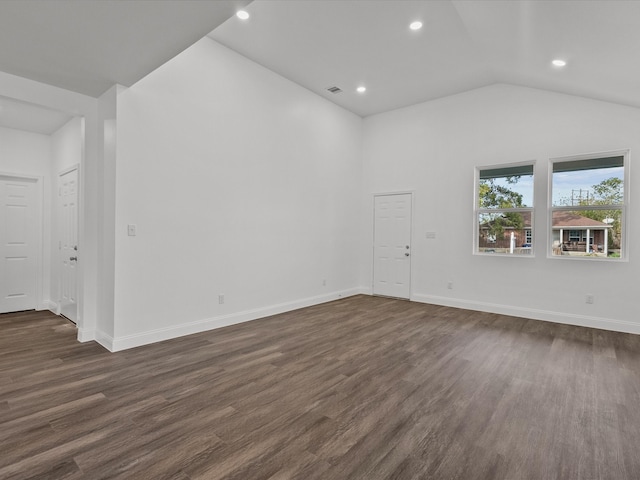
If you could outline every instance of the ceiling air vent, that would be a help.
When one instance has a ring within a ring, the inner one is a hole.
[[[337,94],[343,91],[339,88],[340,87],[334,86],[327,88],[328,91],[334,94]]]

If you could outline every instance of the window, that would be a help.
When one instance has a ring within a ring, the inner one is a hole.
[[[527,228],[525,232],[525,240],[529,247],[531,246],[532,242],[532,233],[531,228]]]
[[[579,230],[570,230],[569,233],[569,241],[579,241],[582,239],[581,236],[581,231]]]
[[[625,169],[627,152],[618,152],[617,154],[586,156],[552,160],[551,177],[551,230],[552,240],[551,255],[576,258],[603,258],[616,259],[625,258],[625,214],[627,193]]]
[[[486,254],[522,255],[531,253],[533,234],[533,163],[506,166],[482,167],[476,170],[476,180],[475,239],[474,253]]]

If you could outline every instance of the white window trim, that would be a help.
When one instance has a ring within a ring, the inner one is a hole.
[[[629,187],[630,149],[617,150],[570,156],[550,158],[548,169],[548,185],[547,214],[548,234],[547,258],[556,260],[569,261],[589,261],[623,263],[629,261],[629,227],[628,223],[629,213],[629,200],[630,196]],[[610,157],[623,156],[623,202],[619,205],[565,206],[553,207],[553,164],[557,162],[566,162]],[[600,210],[620,209],[622,222],[622,243],[620,257],[618,258],[583,256],[553,255],[553,211],[561,211]]]
[[[495,257],[535,258],[535,240],[536,236],[535,231],[535,207],[536,161],[534,160],[520,162],[477,166],[476,165],[474,177],[473,212],[473,238],[472,255]],[[512,208],[501,209],[491,208],[480,208],[478,204],[479,190],[480,172],[486,170],[516,167],[520,166],[532,166],[533,170],[533,179],[534,183],[532,203],[532,207]],[[530,212],[531,216],[531,232],[532,246],[529,254],[492,253],[482,252],[479,251],[479,226],[478,219],[480,214],[487,213],[505,213],[507,212]]]

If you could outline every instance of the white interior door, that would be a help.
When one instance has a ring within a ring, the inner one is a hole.
[[[38,306],[36,294],[38,282],[39,246],[41,231],[39,216],[37,180],[7,176],[0,176],[0,257],[1,261],[0,276],[0,313],[34,309]]]
[[[78,251],[78,170],[74,169],[59,176],[59,187],[60,213],[59,222],[60,274],[59,278],[60,292],[59,306],[61,314],[77,324],[77,273]]]
[[[373,278],[373,294],[410,299],[411,257],[411,220],[412,194],[395,194],[393,195],[378,195],[374,197],[374,255]]]

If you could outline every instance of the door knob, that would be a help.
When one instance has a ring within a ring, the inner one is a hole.
[[[76,261],[78,260],[77,256],[73,256],[75,257],[70,257],[70,259],[68,260],[72,261]]]
[[[407,256],[411,255],[407,252],[406,254],[405,252],[405,256],[409,257]]]

